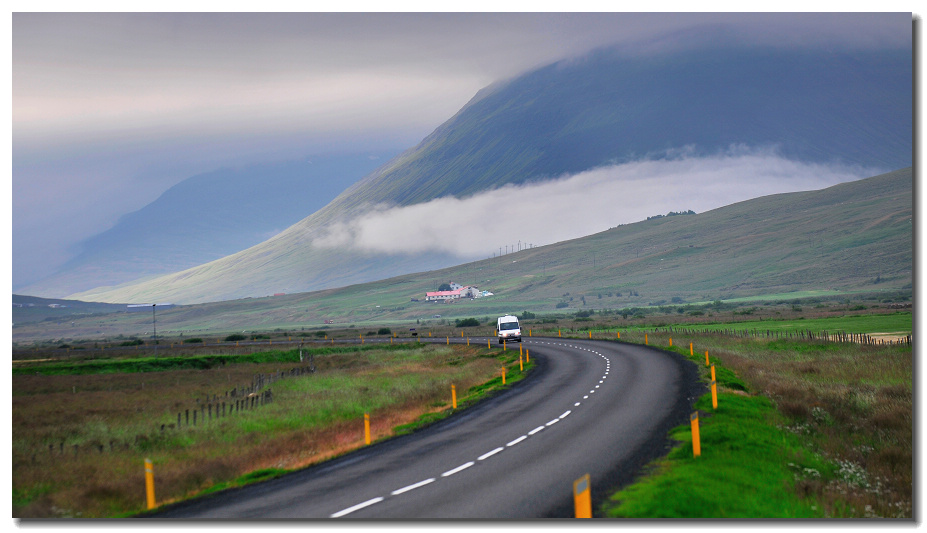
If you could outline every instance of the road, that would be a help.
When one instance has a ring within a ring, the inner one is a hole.
[[[605,499],[607,490],[630,482],[646,462],[667,452],[666,432],[672,427],[687,422],[693,399],[700,393],[695,366],[680,356],[644,346],[616,342],[533,337],[523,340],[537,366],[534,372],[507,391],[415,433],[368,446],[334,460],[263,483],[171,506],[153,516],[168,518],[228,518],[447,519],[517,519],[573,516],[572,482],[589,472],[594,505]]]

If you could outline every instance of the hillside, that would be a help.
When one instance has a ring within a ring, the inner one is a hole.
[[[54,275],[29,286],[13,289],[40,296],[63,295],[94,288],[104,284],[123,283],[182,270],[224,257],[262,242],[323,207],[348,187],[395,155],[395,151],[356,154],[320,155],[294,161],[267,163],[220,169],[188,178],[175,185],[142,209],[124,216],[111,228],[81,243],[81,251]]]
[[[78,300],[47,299],[43,298],[13,294],[12,301],[12,317],[13,325],[44,321],[67,321],[89,315],[98,315],[122,311],[126,310],[126,305],[76,301]]]
[[[445,196],[460,197],[510,184],[536,182],[613,163],[652,158],[685,147],[695,154],[713,154],[735,145],[751,147],[776,146],[784,157],[796,160],[895,169],[911,165],[912,141],[911,51],[814,52],[775,48],[722,46],[633,58],[611,49],[551,65],[481,91],[471,102],[417,146],[376,170],[317,212],[263,243],[204,265],[146,281],[93,289],[70,296],[80,299],[135,302],[153,299],[185,303],[324,289],[444,267],[460,262],[458,257],[440,253],[373,254],[351,249],[320,248],[312,243],[334,224],[369,211],[376,205],[410,205]]]
[[[526,310],[537,312],[562,310],[619,309],[653,305],[675,305],[756,296],[779,300],[810,292],[840,294],[911,291],[913,275],[913,173],[910,168],[817,191],[768,196],[693,215],[663,217],[617,227],[595,235],[439,270],[318,292],[184,306],[158,314],[159,331],[172,332],[264,330],[274,328],[321,327],[327,319],[343,326],[419,320],[440,313],[444,318],[482,316]],[[122,313],[98,319],[83,319],[74,327],[47,325],[13,327],[14,340],[55,337],[139,334],[147,326],[146,317],[132,317]],[[413,302],[445,280],[476,285],[496,296],[447,304]]]

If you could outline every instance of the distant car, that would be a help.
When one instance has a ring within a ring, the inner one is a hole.
[[[440,314],[437,314],[433,315],[433,318],[441,318],[441,315]]]
[[[415,328],[410,328],[410,333],[412,337],[417,336],[417,333]]]

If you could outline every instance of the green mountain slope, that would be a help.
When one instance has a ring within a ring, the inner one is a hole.
[[[797,161],[840,162],[885,169],[901,168],[911,164],[911,58],[909,50],[867,52],[813,51],[756,47],[717,46],[664,55],[631,58],[614,51],[601,51],[580,59],[556,63],[484,90],[459,112],[418,145],[364,178],[326,206],[273,238],[241,252],[192,269],[118,287],[101,287],[68,296],[77,299],[126,302],[167,301],[189,303],[329,288],[453,265],[460,260],[441,254],[371,254],[354,251],[322,249],[312,245],[313,239],[324,234],[328,224],[367,212],[375,205],[410,205],[445,196],[462,197],[501,186],[541,181],[617,162],[635,160],[690,146],[693,154],[714,154],[736,144],[751,147],[778,145],[783,156]]]
[[[159,315],[159,328],[176,331],[319,327],[328,319],[340,324],[370,324],[426,318],[437,312],[445,317],[481,316],[509,312],[553,310],[564,303],[574,309],[615,309],[675,302],[695,302],[809,291],[868,292],[910,290],[913,277],[913,170],[909,168],[816,191],[767,196],[694,215],[663,217],[617,227],[594,235],[435,271],[413,274],[330,290],[268,298],[249,299],[179,307]],[[446,304],[424,303],[424,295],[446,280],[475,285],[495,296]],[[86,327],[106,334],[110,325],[88,319]],[[13,336],[41,334],[16,327]]]

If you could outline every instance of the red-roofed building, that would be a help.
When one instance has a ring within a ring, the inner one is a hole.
[[[426,292],[426,301],[445,301],[457,299],[461,297],[461,290],[456,290],[452,291],[446,291]]]

